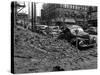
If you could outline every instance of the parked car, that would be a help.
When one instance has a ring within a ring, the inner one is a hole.
[[[36,29],[39,30],[45,30],[47,26],[48,27],[47,25],[36,25]]]
[[[85,30],[85,31],[90,34],[95,35],[97,35],[97,27],[91,27]]]
[[[40,33],[42,33],[46,35],[46,31],[44,30],[49,26],[45,25],[36,25],[36,31]]]
[[[60,26],[48,26],[46,29],[47,34],[54,35],[58,35],[61,31],[62,30],[58,27]]]
[[[58,38],[59,39],[65,39],[70,43],[76,47],[81,50],[83,50],[94,47],[96,43],[96,40],[94,39],[95,37],[94,38],[90,36],[90,34],[85,32],[80,26],[76,25],[69,25],[71,26],[68,25],[65,30],[63,30],[61,34]]]

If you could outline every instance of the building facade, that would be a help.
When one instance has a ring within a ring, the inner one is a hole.
[[[95,7],[89,7],[88,10],[88,24],[92,25],[93,26],[97,27],[97,6],[93,6]]]
[[[43,8],[41,11],[41,15],[43,22],[49,25],[53,23],[58,24],[60,24],[68,22],[75,22],[77,24],[81,24],[79,25],[86,23],[87,23],[87,16],[88,6],[79,5],[75,5],[63,4],[45,4],[44,3]]]

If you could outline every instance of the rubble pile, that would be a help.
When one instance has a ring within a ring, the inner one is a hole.
[[[85,69],[85,68],[89,69],[90,67],[87,68],[87,64],[88,66],[93,65],[93,68],[97,67],[95,66],[97,65],[93,63],[96,63],[97,52],[96,49],[92,49],[87,51],[82,51],[82,52],[80,51],[76,48],[71,45],[65,40],[58,40],[52,37],[46,36],[44,36],[40,34],[38,34],[34,32],[32,32],[28,30],[15,28],[14,35],[15,46],[14,47],[15,49],[14,50],[15,66],[14,64],[15,68],[15,71],[19,73],[22,72],[22,73],[25,72],[44,72],[53,71],[54,66],[58,65],[59,67],[60,65],[61,69],[66,70],[70,70]]]

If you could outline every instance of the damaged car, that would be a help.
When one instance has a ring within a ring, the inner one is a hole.
[[[92,35],[91,35],[83,30],[82,27],[81,27],[77,25],[67,25],[65,29],[66,30],[63,30],[58,38],[59,39],[65,39],[70,43],[80,50],[84,50],[87,49],[92,48],[96,45],[97,41],[96,43],[97,40],[97,37]]]

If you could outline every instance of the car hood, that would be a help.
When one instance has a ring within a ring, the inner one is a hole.
[[[84,31],[80,26],[74,25],[72,26],[70,26],[68,27],[73,35],[81,36],[86,35],[88,35],[88,33],[84,32]],[[77,30],[77,34],[76,32]]]

